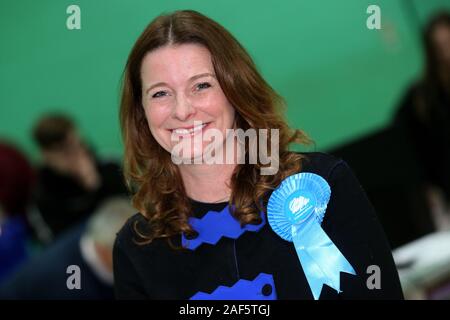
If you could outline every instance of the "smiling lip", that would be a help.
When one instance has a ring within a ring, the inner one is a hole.
[[[181,127],[173,129],[170,129],[171,132],[180,135],[192,135],[198,132],[203,130],[209,123],[203,123],[197,126]]]

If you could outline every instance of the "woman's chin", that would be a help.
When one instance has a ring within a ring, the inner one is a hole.
[[[201,150],[192,150],[194,151],[178,154],[172,153],[172,159],[176,159],[177,164],[181,164],[178,162],[182,162],[182,164],[199,164],[203,163],[203,151]]]
[[[176,159],[177,163],[190,164],[202,164],[214,162],[218,160],[215,158],[220,158],[223,151],[220,144],[212,144],[204,143],[203,145],[195,146],[191,148],[172,148],[172,159]]]

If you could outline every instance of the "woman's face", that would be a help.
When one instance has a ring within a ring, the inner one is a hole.
[[[445,65],[450,66],[450,29],[448,25],[441,24],[437,26],[433,33],[433,40],[438,53],[438,58],[441,63]]]
[[[198,139],[209,129],[218,129],[225,138],[226,129],[232,128],[234,123],[234,109],[225,96],[216,78],[209,50],[199,44],[183,44],[162,47],[150,52],[144,57],[141,68],[142,94],[142,101],[150,131],[155,139],[169,153],[178,142],[185,143],[184,147],[190,149],[188,154],[184,154],[184,158],[195,159],[202,155],[209,141],[204,142]],[[194,127],[194,122],[201,122],[202,125]],[[172,134],[176,141],[171,139]]]

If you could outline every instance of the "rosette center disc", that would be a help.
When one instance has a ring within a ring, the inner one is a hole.
[[[290,195],[285,203],[284,211],[289,222],[294,225],[302,222],[309,218],[311,214],[313,214],[317,204],[317,200],[314,194],[305,190],[297,190]]]

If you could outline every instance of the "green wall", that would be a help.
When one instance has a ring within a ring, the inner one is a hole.
[[[120,155],[122,151],[118,120],[119,82],[126,58],[136,38],[151,19],[162,12],[188,8],[200,11],[221,23],[233,33],[251,53],[264,76],[288,101],[287,115],[291,125],[305,130],[316,141],[317,149],[323,150],[378,129],[388,123],[397,102],[406,86],[420,74],[422,61],[418,33],[418,22],[423,21],[437,8],[444,6],[450,9],[450,1],[352,0],[302,0],[254,1],[232,0],[212,1],[200,0],[180,1],[170,0],[0,0],[0,136],[16,143],[35,160],[36,150],[30,138],[30,129],[34,121],[46,111],[63,110],[75,118],[86,136],[102,155]],[[370,30],[366,29],[367,6],[375,3],[381,7],[382,30]],[[66,9],[72,3],[81,7],[81,30],[67,30],[66,25]]]

